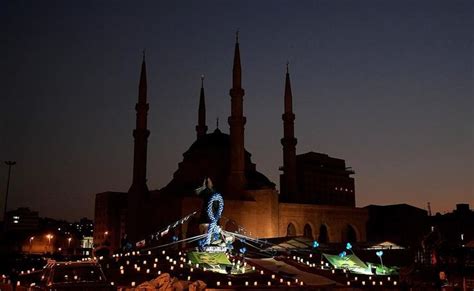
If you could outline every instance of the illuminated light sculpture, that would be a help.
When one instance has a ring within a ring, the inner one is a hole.
[[[316,241],[313,241],[312,247],[314,248],[318,248],[319,247],[319,243],[315,240]]]
[[[209,226],[205,240],[204,245],[210,245],[213,240],[217,238],[221,231],[221,229],[218,224],[218,222],[221,217],[224,207],[224,201],[220,193],[214,193],[208,202],[206,212],[210,222]],[[217,208],[216,212],[214,212],[214,202],[217,202]]]

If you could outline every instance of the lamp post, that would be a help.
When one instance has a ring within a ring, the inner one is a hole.
[[[4,211],[4,215],[3,222],[4,220],[4,225],[6,225],[6,220],[7,204],[8,200],[9,188],[11,173],[11,168],[17,163],[14,161],[5,161],[5,163],[8,167],[8,173],[6,191],[5,198]]]
[[[70,246],[72,238],[70,237],[66,240],[68,240],[68,247],[67,252],[70,254],[71,253]]]
[[[29,239],[30,250],[30,254],[31,254],[32,248],[32,242],[34,238],[34,236],[31,236]]]
[[[50,234],[47,234],[46,237],[48,240],[48,247],[50,251],[52,251],[51,248],[51,240],[54,236]]]

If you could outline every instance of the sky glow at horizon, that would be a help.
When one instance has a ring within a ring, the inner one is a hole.
[[[160,189],[170,181],[184,153],[195,140],[201,74],[205,75],[205,84],[208,133],[214,131],[216,118],[220,118],[220,130],[228,132],[227,118],[230,113],[230,90],[235,31],[239,29],[244,95],[245,145],[259,171],[278,185],[282,155],[281,138],[283,134],[282,114],[286,61],[290,62],[297,154],[314,151],[347,160],[345,165],[355,170],[356,205],[406,203],[425,209],[430,201],[433,212],[453,210],[456,203],[470,203],[474,208],[474,117],[472,39],[474,23],[472,1],[332,1],[240,1],[236,3],[209,1],[188,4],[148,1],[140,3],[83,1],[75,3],[28,1],[4,1],[0,6],[2,44],[0,116],[0,159],[18,161],[13,169],[9,200],[9,209],[26,205],[44,216],[74,220],[84,216],[93,218],[94,194],[106,191],[127,191],[131,185],[135,115],[142,50],[146,47],[149,103],[148,126],[151,132],[148,144],[148,188]],[[0,170],[0,195],[2,208],[8,168],[2,163]]]

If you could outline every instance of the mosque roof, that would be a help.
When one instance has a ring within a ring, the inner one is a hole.
[[[230,136],[222,132],[218,129],[201,137],[196,140],[183,155],[183,160],[179,163],[177,171],[174,173],[173,178],[161,191],[165,193],[188,196],[189,195],[194,195],[194,190],[201,185],[205,177],[211,178],[215,190],[224,194],[225,193],[230,166]],[[250,190],[263,189],[275,189],[275,184],[268,179],[265,175],[257,171],[255,164],[251,162],[251,154],[245,150],[245,174],[247,182],[246,189]]]

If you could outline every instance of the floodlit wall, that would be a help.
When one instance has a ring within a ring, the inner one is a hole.
[[[362,208],[358,208],[339,206],[333,206],[285,203],[279,203],[279,232],[278,236],[286,236],[288,226],[291,222],[295,227],[297,236],[304,236],[304,228],[307,223],[311,227],[313,238],[318,238],[321,225],[326,226],[328,232],[329,242],[344,242],[347,238],[347,227],[351,226],[355,232],[357,241],[366,241],[366,225],[368,218],[368,211]]]

